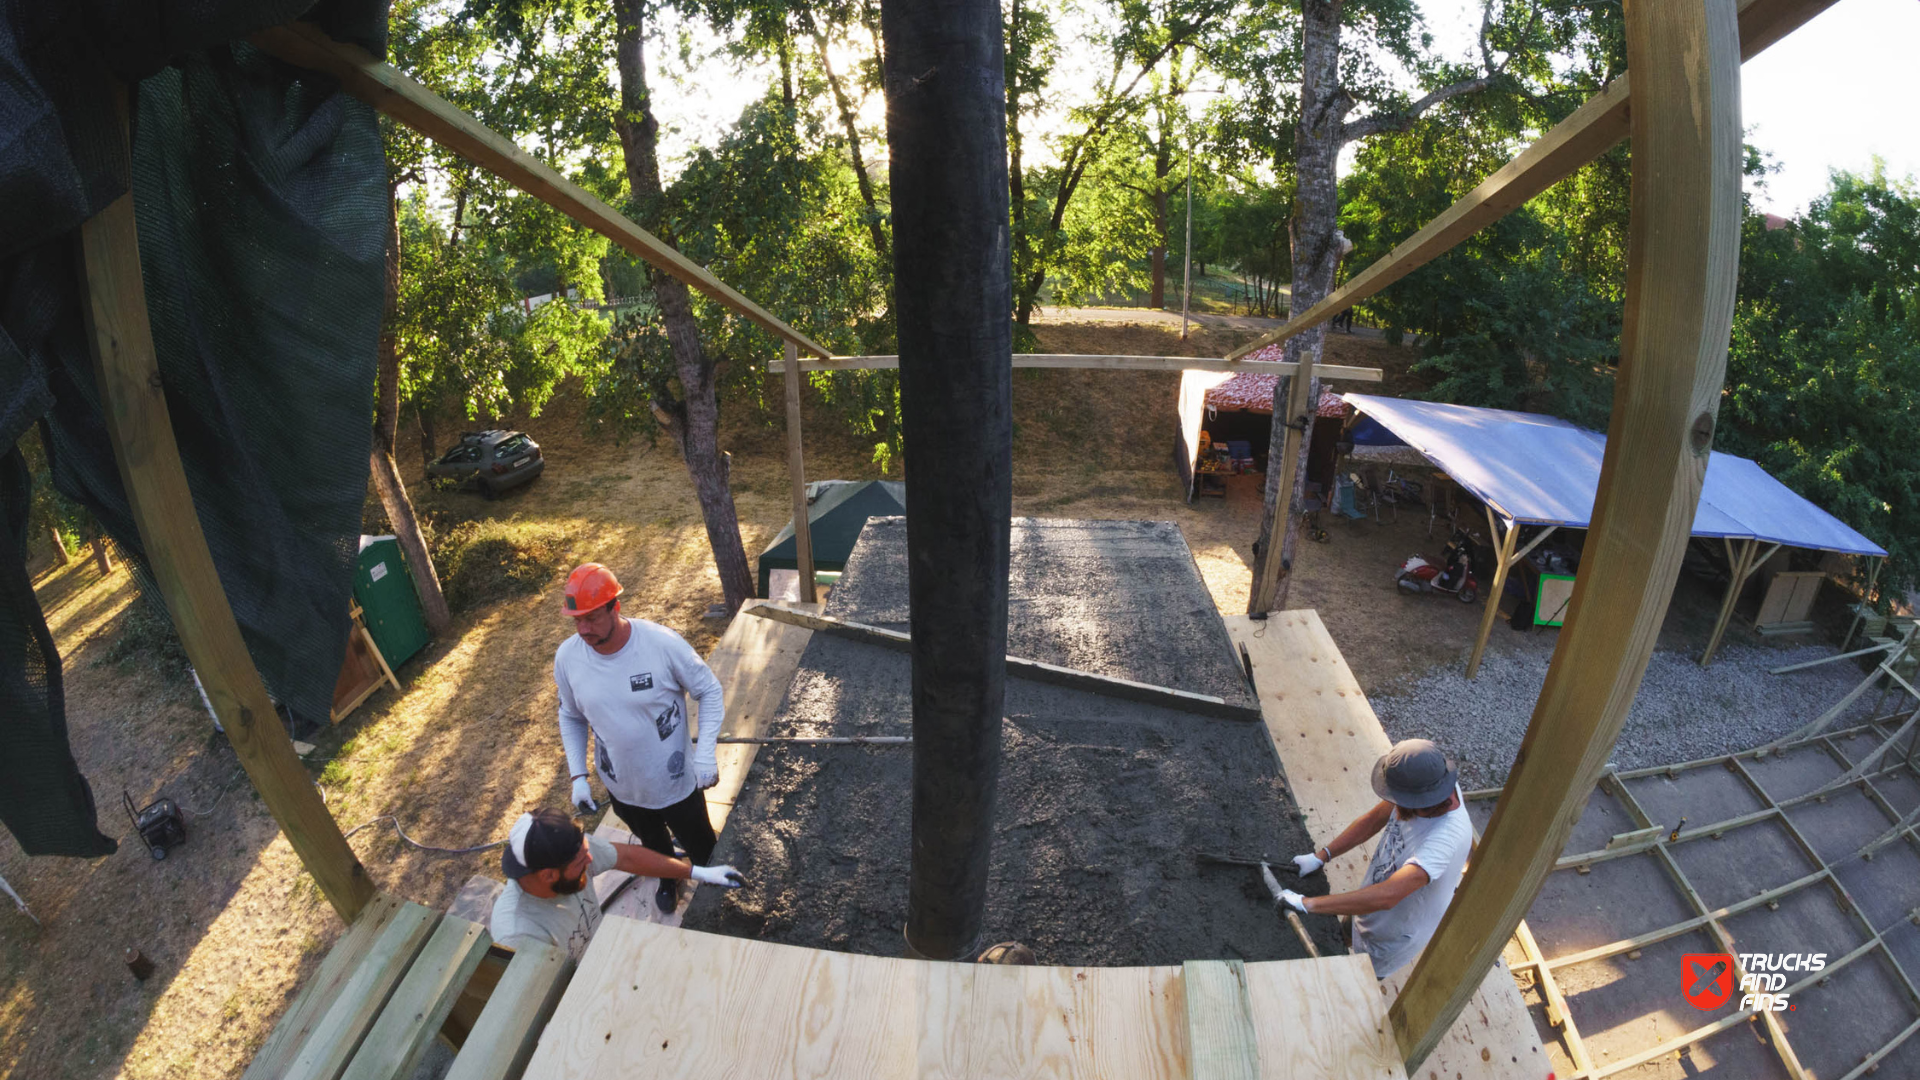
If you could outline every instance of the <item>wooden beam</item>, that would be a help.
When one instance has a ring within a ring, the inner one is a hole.
[[[1124,679],[1008,655],[1005,660],[1008,675],[1111,697],[1224,719],[1256,721],[1262,717],[1257,708],[1236,706],[1219,697]],[[862,623],[799,611],[764,602],[744,609],[764,618],[904,652],[910,650],[912,640],[910,634]]]
[[[1304,448],[1308,441],[1315,411],[1310,392],[1316,388],[1314,355],[1306,351],[1286,385],[1285,417],[1275,417],[1275,428],[1284,425],[1285,433],[1277,470],[1266,478],[1266,486],[1274,491],[1273,505],[1265,533],[1264,548],[1258,553],[1247,613],[1253,615],[1268,613],[1283,605],[1279,597],[1281,577],[1291,571],[1287,532],[1298,507],[1304,479]]]
[[[132,194],[127,193],[82,225],[81,240],[94,375],[114,456],[148,562],[184,650],[244,770],[309,873],[340,917],[351,924],[376,891],[299,759],[248,652],[210,554],[178,452],[148,322]]]
[[[386,894],[376,894],[323,958],[316,972],[304,981],[292,1004],[286,1009],[242,1076],[242,1080],[279,1080],[345,986],[370,953],[386,927],[401,910],[403,902]]]
[[[1486,596],[1483,614],[1465,671],[1466,678],[1470,680],[1476,677],[1504,591],[1504,586],[1510,569],[1517,557],[1514,551],[1519,526],[1509,523],[1501,537],[1495,561],[1494,576]],[[1490,531],[1494,528],[1495,522],[1488,508]]]
[[[1730,578],[1717,619],[1706,646],[1698,662],[1702,668],[1709,665],[1722,640],[1738,602],[1739,597],[1753,570],[1758,539],[1749,539],[1744,541],[1734,558],[1730,559]],[[1735,550],[1731,542],[1727,540],[1726,544],[1730,554]]]
[[[317,26],[302,22],[260,31],[249,39],[253,45],[289,64],[324,72],[339,79],[345,91],[463,156],[605,237],[625,250],[777,336],[821,357],[832,353],[720,281],[714,275],[515,144],[389,64],[377,61],[358,46],[333,40]]]
[[[491,940],[484,926],[452,915],[444,916],[408,970],[341,1075],[341,1080],[404,1080],[411,1076],[423,1053],[434,1039],[471,975],[485,956]]]
[[[1550,872],[1603,769],[1642,678],[1673,591],[1703,485],[1724,375],[1737,278],[1742,207],[1739,36],[1734,0],[1669,3],[1629,0],[1625,10],[1629,64],[1635,74],[1631,130],[1633,146],[1629,259],[1619,372],[1595,509],[1571,611],[1512,772],[1474,863],[1389,1015],[1412,1075],[1498,958]]]
[[[1261,1073],[1244,964],[1241,960],[1209,961],[1187,961],[1183,966],[1182,984],[1189,1049],[1189,1077],[1193,1080],[1258,1080]]]
[[[1208,357],[1056,354],[1012,354],[1013,368],[1161,371],[1193,370],[1291,375],[1296,366],[1293,362],[1228,360]],[[807,359],[799,363],[802,372],[840,370],[897,370],[898,358],[895,354]],[[1316,364],[1313,371],[1323,380],[1378,382],[1383,380],[1382,369],[1370,367]],[[784,361],[774,361],[769,364],[769,371],[780,372]]]
[[[531,943],[517,950],[446,1075],[446,1080],[514,1080],[521,1076],[574,968],[565,950],[547,943]]]
[[[285,1071],[276,1080],[337,1080],[348,1064],[440,920],[440,913],[411,902],[405,902],[383,929],[367,956],[355,967]]]
[[[1617,79],[1428,224],[1307,311],[1300,312],[1281,327],[1228,354],[1232,361],[1323,323],[1345,309],[1370,298],[1520,206],[1603,153],[1628,134],[1629,73]],[[1836,0],[1744,0],[1738,12],[1741,59],[1750,59],[1832,5]]]
[[[817,597],[803,454],[799,369],[796,344],[788,340],[785,344],[783,373],[788,460],[793,502],[793,526],[799,582],[799,601],[808,604],[817,603]]]

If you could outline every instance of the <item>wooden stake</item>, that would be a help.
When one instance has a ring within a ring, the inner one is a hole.
[[[794,507],[793,522],[800,602],[810,604],[817,603],[814,562],[811,543],[804,463],[800,397],[799,365],[797,361],[797,347],[789,340],[785,345],[784,381],[789,470]]]
[[[1504,591],[1504,587],[1510,567],[1517,559],[1514,550],[1517,538],[1518,526],[1510,523],[1501,537],[1496,555],[1493,581],[1485,599],[1485,607],[1479,630],[1464,674],[1470,680],[1476,677]],[[1490,531],[1494,530],[1497,524],[1489,507],[1488,512]]]
[[[1739,597],[1755,566],[1755,555],[1758,539],[1747,539],[1740,547],[1737,558],[1730,560],[1730,579],[1716,623],[1698,663],[1703,667],[1708,666],[1719,646],[1737,605]],[[1728,543],[1729,552],[1733,551],[1732,544]]]
[[[1313,351],[1302,352],[1295,372],[1287,381],[1284,413],[1275,417],[1276,425],[1285,423],[1285,438],[1277,472],[1267,478],[1268,487],[1278,485],[1266,534],[1265,546],[1257,561],[1258,573],[1249,599],[1248,614],[1258,615],[1271,612],[1277,606],[1281,576],[1290,571],[1290,555],[1286,540],[1291,521],[1298,510],[1296,500],[1300,485],[1304,448],[1313,422],[1314,404],[1308,394],[1317,386]]]
[[[341,918],[349,924],[374,895],[374,887],[299,760],[248,653],[211,558],[182,467],[158,371],[145,304],[132,195],[122,196],[80,228],[89,304],[87,313],[103,415],[141,542],[183,648],[251,781],[305,866]]]
[[[1572,608],[1509,781],[1466,878],[1389,1014],[1410,1075],[1415,1074],[1486,976],[1550,872],[1606,763],[1646,667],[1678,575],[1703,484],[1724,376],[1737,277],[1742,207],[1739,36],[1734,0],[1669,3],[1629,0],[1625,9],[1628,61],[1633,74],[1631,227],[1622,355],[1595,508]]]

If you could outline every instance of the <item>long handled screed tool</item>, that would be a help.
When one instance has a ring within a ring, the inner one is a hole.
[[[1269,865],[1270,860],[1245,856],[1202,852],[1196,856],[1199,862],[1207,864],[1260,868]],[[1281,911],[1301,942],[1310,957],[1317,958],[1321,955],[1310,934],[1298,914],[1282,904]],[[1289,861],[1281,863],[1288,872],[1297,872]]]

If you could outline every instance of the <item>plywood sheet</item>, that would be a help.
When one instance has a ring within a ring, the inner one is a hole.
[[[605,1076],[717,1077],[917,1077],[939,1080],[1119,1077],[1174,1080],[1188,1076],[1187,1012],[1181,967],[1010,967],[916,961],[805,949],[676,929],[611,916],[606,918],[527,1067],[528,1080],[597,1080]],[[1247,964],[1253,1023],[1261,1035],[1262,1076],[1304,1080],[1354,1080],[1402,1076],[1385,1021],[1386,1003],[1362,958]]]
[[[1294,797],[1315,840],[1323,843],[1379,801],[1371,787],[1371,766],[1391,745],[1353,674],[1315,611],[1295,608],[1259,621],[1243,615],[1224,618],[1233,641],[1247,648],[1266,727],[1273,740]],[[1465,1075],[1488,1080],[1538,1080],[1548,1072],[1547,1058],[1509,968],[1502,961],[1494,965],[1454,1026],[1422,1066],[1422,1075],[1434,1070],[1443,1076]],[[1361,886],[1373,846],[1370,842],[1336,860],[1326,869],[1332,891],[1349,891]],[[1412,968],[1408,966],[1386,984],[1382,1007]]]
[[[747,609],[761,601],[751,601],[738,612],[707,661],[724,689],[727,718],[721,734],[731,736],[761,736],[781,706],[812,631],[756,616]],[[719,783],[707,792],[707,808],[716,833],[721,831],[745,781],[758,748],[755,744],[722,744],[718,749]],[[793,609],[819,615],[822,605],[786,604]]]

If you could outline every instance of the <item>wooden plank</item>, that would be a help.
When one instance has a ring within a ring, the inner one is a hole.
[[[1299,504],[1304,493],[1304,451],[1310,436],[1317,401],[1316,350],[1304,353],[1293,376],[1288,380],[1284,416],[1286,427],[1276,476],[1277,488],[1266,536],[1266,547],[1256,560],[1255,573],[1247,610],[1250,615],[1269,612],[1285,605],[1279,599],[1279,584],[1283,574],[1290,572],[1291,549],[1288,544],[1288,533],[1292,519],[1301,511]]]
[[[429,940],[417,955],[343,1073],[343,1080],[406,1080],[450,1013],[458,996],[486,954],[491,938],[482,924],[447,915],[441,919]]]
[[[1260,1068],[1246,980],[1246,966],[1241,960],[1186,962],[1183,967],[1183,984],[1189,1051],[1189,1075],[1192,1080],[1258,1080]]]
[[[1549,873],[1604,766],[1642,677],[1672,594],[1704,479],[1724,374],[1737,276],[1742,208],[1739,37],[1734,0],[1707,0],[1701,5],[1630,4],[1626,9],[1629,64],[1634,73],[1630,252],[1619,372],[1600,481],[1573,606],[1509,781],[1459,893],[1392,1009],[1394,1031],[1411,1068],[1424,1061],[1513,933]]]
[[[1008,655],[1005,659],[1008,675],[1111,697],[1225,719],[1253,721],[1261,718],[1258,709],[1233,705],[1219,697],[1123,679]],[[803,612],[768,603],[751,607],[753,614],[820,632],[825,632],[904,652],[911,648],[911,635],[871,625]]]
[[[296,23],[257,32],[249,39],[253,45],[287,63],[325,72],[339,79],[344,90],[461,155],[607,238],[627,251],[788,342],[822,357],[832,353],[743,296],[688,258],[499,133],[492,130],[391,65],[373,60],[361,47],[333,40],[312,23]]]
[[[1629,133],[1630,74],[1621,76],[1411,237],[1321,301],[1276,330],[1228,354],[1230,361],[1300,333],[1375,295],[1520,206],[1603,153]],[[1832,5],[1835,0],[1743,0],[1738,12],[1741,59],[1753,57]]]
[[[404,901],[360,963],[355,967],[278,1080],[337,1080],[389,999],[440,920],[440,913],[414,903]]]
[[[1498,549],[1494,575],[1490,588],[1485,596],[1483,614],[1465,671],[1466,678],[1470,680],[1476,677],[1504,592],[1505,583],[1514,559],[1518,527],[1516,523],[1508,523]],[[1487,512],[1491,530],[1494,520],[1492,510],[1488,507]]]
[[[1291,362],[1227,360],[1209,357],[1149,356],[1077,354],[1017,354],[1012,355],[1012,367],[1039,369],[1093,369],[1098,370],[1248,372],[1286,376],[1293,373],[1296,365]],[[802,360],[799,369],[804,372],[828,370],[892,370],[898,367],[898,355],[874,355]],[[1314,369],[1316,377],[1325,380],[1380,382],[1384,378],[1381,369],[1371,367],[1317,364]],[[783,360],[769,363],[769,371],[783,372]]]
[[[573,966],[564,949],[545,943],[533,943],[517,951],[491,994],[444,1080],[514,1080],[521,1075],[567,984]]]
[[[403,902],[382,892],[374,896],[329,952],[312,976],[308,978],[250,1063],[241,1080],[278,1080],[358,967],[367,956],[389,922],[401,910]]]
[[[722,736],[760,737],[782,705],[812,631],[750,614],[765,601],[750,601],[737,613],[719,643],[706,659],[725,691],[727,717]],[[709,817],[717,834],[722,831],[759,748],[757,744],[721,744],[716,752],[720,781],[705,794]]]
[[[1351,671],[1315,611],[1298,609],[1276,613],[1264,621],[1236,615],[1224,620],[1232,638],[1247,649],[1266,726],[1282,765],[1290,792],[1313,839],[1326,841],[1380,801],[1370,786],[1371,766],[1391,745]],[[1538,1080],[1546,1071],[1544,1051],[1516,984],[1504,965],[1497,965],[1486,974],[1469,1005],[1430,1058],[1430,1066],[1448,1077],[1460,1072],[1480,1080]],[[1330,891],[1350,891],[1363,886],[1373,847],[1371,841],[1331,862],[1325,870]]]
[[[1337,1078],[1405,1078],[1384,1014],[1385,1000],[1373,976],[1370,962],[1363,956],[1351,955],[1314,960],[1270,961],[1244,965],[1248,1000],[1258,1051],[1259,1076],[1264,1080],[1333,1080]],[[1477,1080],[1487,1074],[1473,1072]]]
[[[374,895],[374,887],[298,758],[246,648],[202,533],[178,452],[148,322],[133,201],[129,193],[81,226],[81,244],[88,299],[86,312],[96,385],[115,458],[148,562],[184,650],[246,773],[301,861],[343,921],[352,922]]]
[[[800,602],[810,604],[818,603],[810,531],[809,508],[806,489],[801,418],[800,386],[796,346],[788,341],[785,345],[784,377],[785,418],[790,478],[793,502],[793,526]]]

